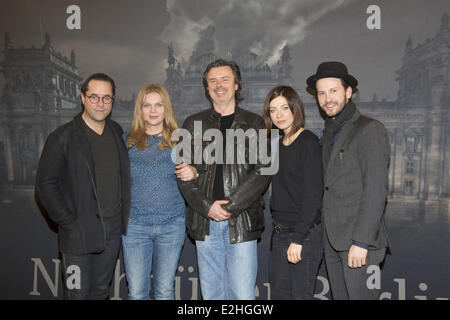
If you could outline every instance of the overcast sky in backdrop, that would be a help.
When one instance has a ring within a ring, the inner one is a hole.
[[[168,43],[172,44],[179,60],[185,65],[195,47],[200,31],[211,25],[215,26],[216,48],[218,56],[225,56],[227,51],[248,48],[265,58],[270,64],[276,61],[284,44],[289,44],[292,58],[294,85],[304,94],[305,79],[314,73],[319,62],[330,60],[339,60],[346,63],[350,71],[359,81],[361,100],[370,100],[375,92],[379,99],[395,100],[398,88],[395,73],[400,67],[406,41],[410,34],[414,47],[435,35],[441,24],[441,18],[444,12],[450,13],[450,0],[387,0],[375,1],[353,0],[231,0],[227,1],[201,0],[132,0],[60,1],[48,0],[0,0],[0,29],[2,50],[4,33],[8,31],[13,47],[41,46],[44,33],[49,31],[54,48],[68,57],[73,48],[82,77],[100,71],[109,74],[116,80],[119,96],[128,98],[146,84],[152,82],[164,82]],[[77,4],[81,9],[81,30],[68,30],[66,26],[67,6]],[[368,15],[365,10],[374,3],[381,8],[381,30],[368,30],[366,26]]]

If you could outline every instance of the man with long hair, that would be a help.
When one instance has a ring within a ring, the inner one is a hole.
[[[187,212],[186,223],[189,234],[196,242],[201,291],[204,299],[254,299],[257,270],[257,241],[264,228],[263,200],[262,195],[268,185],[270,178],[261,174],[261,165],[257,163],[232,163],[227,157],[226,161],[215,161],[209,165],[203,158],[201,163],[194,163],[198,172],[198,177],[190,181],[179,181],[180,188],[189,206]],[[216,147],[224,150],[228,143],[234,145],[234,141],[227,141],[226,131],[230,129],[264,129],[264,122],[261,116],[241,108],[238,104],[243,98],[241,94],[241,78],[239,68],[235,62],[219,59],[208,65],[204,73],[203,82],[206,96],[211,103],[211,107],[187,118],[182,126],[192,134],[196,123],[202,122],[202,133],[210,129],[221,130],[224,144]],[[235,145],[248,155],[250,145],[241,146]]]

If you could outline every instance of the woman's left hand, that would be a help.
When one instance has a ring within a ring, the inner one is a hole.
[[[196,168],[185,163],[182,163],[176,166],[176,168],[177,169],[174,173],[176,174],[177,178],[181,179],[183,181],[189,181],[197,177],[197,172]]]
[[[302,260],[301,256],[302,246],[302,245],[295,243],[291,243],[288,248],[287,253],[287,258],[290,263],[296,264]]]

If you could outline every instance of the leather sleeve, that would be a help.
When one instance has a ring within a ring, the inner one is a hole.
[[[225,210],[231,213],[232,217],[236,217],[237,216],[257,201],[262,195],[270,183],[270,175],[265,175],[261,174],[261,169],[265,167],[269,167],[270,163],[263,165],[260,160],[258,151],[258,160],[253,169],[248,174],[246,180],[237,187],[227,200],[231,201],[227,204],[222,206]],[[262,118],[258,117],[252,127],[257,130],[265,130],[265,125]],[[258,144],[262,143],[267,143],[267,149],[270,153],[270,138],[265,142],[260,141],[258,134]]]
[[[203,191],[200,187],[200,181],[206,178],[206,170],[204,164],[194,164],[194,155],[193,142],[192,144],[191,155],[189,164],[195,167],[200,177],[189,181],[183,181],[177,178],[178,185],[185,199],[189,206],[204,217],[209,219],[208,214],[211,207],[214,202],[212,199],[208,199]],[[192,134],[191,139],[193,139],[194,126],[194,122],[188,117],[183,124],[183,128],[187,130]]]

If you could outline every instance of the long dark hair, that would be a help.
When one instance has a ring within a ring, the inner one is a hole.
[[[267,95],[264,102],[263,112],[263,116],[266,127],[269,135],[271,129],[274,127],[273,123],[270,117],[270,102],[274,99],[280,96],[285,98],[291,111],[293,115],[293,123],[288,135],[289,136],[293,134],[305,126],[305,115],[303,103],[298,94],[292,87],[283,85],[272,88]]]

